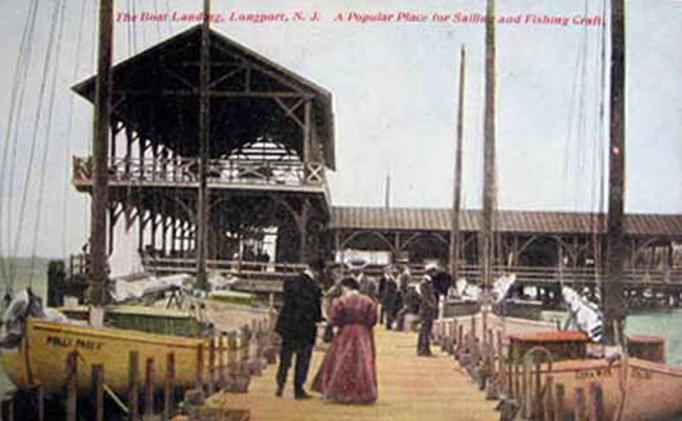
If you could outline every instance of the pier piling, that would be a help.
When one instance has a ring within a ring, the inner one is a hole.
[[[139,418],[139,390],[138,386],[139,370],[139,355],[137,351],[130,351],[129,356],[128,385],[128,407],[129,413],[128,417],[129,421],[137,421]]]
[[[154,358],[147,358],[146,362],[145,375],[145,380],[144,419],[147,420],[154,414],[154,393],[155,375]]]
[[[77,375],[78,365],[77,360],[78,354],[74,351],[69,354],[66,361],[67,367],[66,392],[66,405],[65,403],[66,417],[66,421],[76,421],[78,417],[77,412],[77,401],[78,397],[77,386]]]
[[[91,368],[92,382],[92,405],[94,409],[94,421],[104,421],[104,415],[103,396],[104,388],[104,367],[100,364],[93,364]]]
[[[170,420],[171,412],[174,406],[175,390],[175,354],[171,352],[167,354],[166,373],[164,383],[164,399],[163,420]]]

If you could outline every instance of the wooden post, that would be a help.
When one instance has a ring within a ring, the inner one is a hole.
[[[523,368],[521,381],[521,385],[520,402],[522,411],[522,415],[524,419],[530,417],[529,398],[530,400],[530,374],[526,365],[524,365]]]
[[[139,370],[139,355],[138,351],[130,351],[129,354],[128,387],[128,407],[129,413],[127,418],[131,421],[135,421],[139,419],[139,410],[138,406],[139,402],[139,390],[138,386]]]
[[[77,358],[78,354],[74,351],[69,354],[66,362],[67,368],[66,391],[66,421],[77,421],[77,401],[78,397],[77,388],[77,375],[78,369]]]
[[[211,395],[215,392],[215,382],[216,360],[216,356],[217,348],[215,343],[216,339],[214,336],[210,340],[209,357],[208,380],[208,394]]]
[[[227,389],[232,391],[236,384],[236,380],[238,373],[238,366],[237,355],[238,351],[237,340],[237,336],[236,332],[232,331],[228,333],[228,382]]]
[[[608,214],[606,220],[606,253],[605,266],[607,278],[602,283],[601,297],[602,297],[604,321],[603,330],[603,340],[606,345],[615,345],[622,338],[625,313],[625,304],[623,300],[623,278],[626,253],[624,205],[625,183],[625,129],[626,125],[625,102],[626,91],[625,86],[626,63],[625,28],[625,0],[612,0],[611,5],[611,17],[610,24],[611,32],[610,95],[609,118],[610,122],[609,164]]]
[[[555,415],[554,396],[554,391],[553,376],[548,375],[546,379],[545,393],[543,399],[543,404],[544,408],[543,412],[544,416],[543,419],[546,421],[552,421]]]
[[[521,397],[522,392],[520,384],[522,383],[521,380],[521,373],[520,366],[519,364],[515,362],[514,365],[514,373],[515,371],[514,380],[514,395],[521,403],[521,401],[522,395]]]
[[[154,393],[155,375],[154,358],[147,358],[146,362],[145,377],[145,399],[144,418],[147,419],[153,415],[154,409]]]
[[[495,98],[496,90],[495,85],[496,81],[495,68],[496,63],[495,24],[494,19],[495,13],[493,0],[487,0],[486,8],[485,43],[485,66],[484,129],[484,170],[482,222],[480,232],[480,248],[481,252],[480,259],[481,274],[482,318],[483,332],[487,331],[487,320],[490,289],[492,285],[493,246],[495,206],[496,202],[496,184],[495,179],[496,175],[495,118]]]
[[[91,369],[92,381],[92,404],[95,411],[94,421],[103,421],[104,417],[103,397],[104,385],[104,367],[100,364],[93,364]]]
[[[45,388],[42,384],[36,387],[36,397],[37,403],[38,421],[45,421]]]
[[[110,126],[112,79],[111,65],[112,61],[113,29],[113,0],[100,0],[99,5],[98,64],[95,85],[93,125],[93,161],[94,165],[90,225],[90,260],[88,281],[89,285],[88,295],[89,302],[96,305],[102,305],[106,302],[107,260],[107,248],[106,237],[108,194],[108,154]]]
[[[460,236],[461,236],[459,223],[461,203],[462,152],[463,126],[464,91],[465,71],[465,51],[464,46],[461,47],[458,98],[457,124],[456,133],[456,149],[455,170],[454,187],[453,208],[451,216],[450,257],[450,272],[455,283],[459,279],[458,265],[460,250]]]
[[[219,376],[218,380],[219,388],[225,387],[226,383],[226,377],[227,355],[228,350],[227,346],[228,340],[227,336],[227,332],[222,331],[219,341],[219,348],[218,352],[219,356]]]
[[[464,326],[463,324],[462,324],[458,326],[457,343],[457,348],[460,349],[463,347],[464,331],[463,332]]]
[[[5,419],[8,421],[15,421],[14,408],[15,403],[14,398],[15,397],[10,397],[12,398],[7,399],[2,402],[2,407],[3,414],[2,412],[3,419]]]
[[[170,420],[171,416],[171,412],[174,406],[175,382],[175,356],[173,352],[167,353],[166,372],[164,386],[164,401],[163,420]]]
[[[511,397],[515,397],[514,390],[514,365],[510,360],[509,363],[506,368],[507,368],[508,375],[507,384],[507,394]]]
[[[534,405],[532,407],[533,415],[537,418],[541,418],[543,406],[542,405],[542,395],[541,372],[541,363],[539,359],[539,355],[536,353],[535,370],[535,381],[534,392],[532,396],[534,401]]]
[[[586,398],[583,387],[578,387],[575,389],[576,397],[576,408],[575,421],[587,421],[586,406]]]
[[[592,382],[589,389],[591,405],[590,408],[590,419],[595,420],[602,420],[606,419],[605,415],[602,386],[596,382]]]
[[[204,363],[203,348],[203,344],[200,343],[197,348],[196,372],[195,386],[197,390],[203,390],[203,373]]]
[[[554,421],[565,421],[565,405],[564,401],[565,395],[565,386],[561,383],[557,383],[555,387],[556,390],[554,408],[555,409],[554,416]]]

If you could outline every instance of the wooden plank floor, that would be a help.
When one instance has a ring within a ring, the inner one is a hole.
[[[298,401],[293,399],[292,383],[293,367],[290,371],[290,376],[283,398],[274,397],[276,366],[269,366],[262,376],[252,378],[249,393],[240,395],[220,393],[208,398],[207,406],[214,408],[250,409],[252,420],[343,420],[351,419],[364,420],[499,420],[499,413],[493,409],[497,402],[486,401],[483,394],[460,370],[458,363],[452,358],[438,352],[435,357],[425,358],[416,356],[415,346],[417,338],[416,333],[388,332],[381,326],[376,328],[377,364],[379,387],[379,399],[374,405],[347,405],[325,402],[317,394],[312,400]],[[311,380],[319,365],[323,353],[315,351],[309,375]]]

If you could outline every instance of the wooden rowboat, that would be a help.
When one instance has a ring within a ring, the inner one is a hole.
[[[136,331],[110,328],[96,328],[31,319],[26,322],[26,330],[19,346],[15,349],[3,349],[0,358],[7,374],[12,382],[21,390],[42,384],[47,393],[63,394],[67,374],[67,359],[71,353],[76,352],[78,368],[77,382],[79,392],[88,393],[92,385],[91,368],[92,364],[103,364],[105,368],[105,384],[115,392],[123,394],[127,391],[129,367],[129,351],[138,351],[140,372],[142,374],[145,361],[149,358],[154,358],[157,391],[163,386],[163,380],[166,369],[167,354],[173,353],[175,364],[175,388],[188,388],[193,387],[196,377],[199,348],[206,348],[208,342],[203,339],[154,334]]]
[[[552,375],[554,383],[563,383],[565,388],[565,402],[567,413],[576,413],[576,388],[582,388],[590,401],[589,393],[591,383],[596,382],[601,386],[603,393],[605,419],[614,420],[638,420],[669,419],[682,413],[682,368],[672,367],[665,364],[648,361],[636,358],[611,362],[604,359],[594,359],[568,360],[554,363],[550,371],[540,371],[543,373]]]

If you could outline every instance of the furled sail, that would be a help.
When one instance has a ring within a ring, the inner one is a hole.
[[[587,334],[593,341],[600,342],[603,334],[603,317],[597,306],[583,298],[574,290],[565,286],[562,289],[562,296],[569,308],[570,319],[575,328]]]

